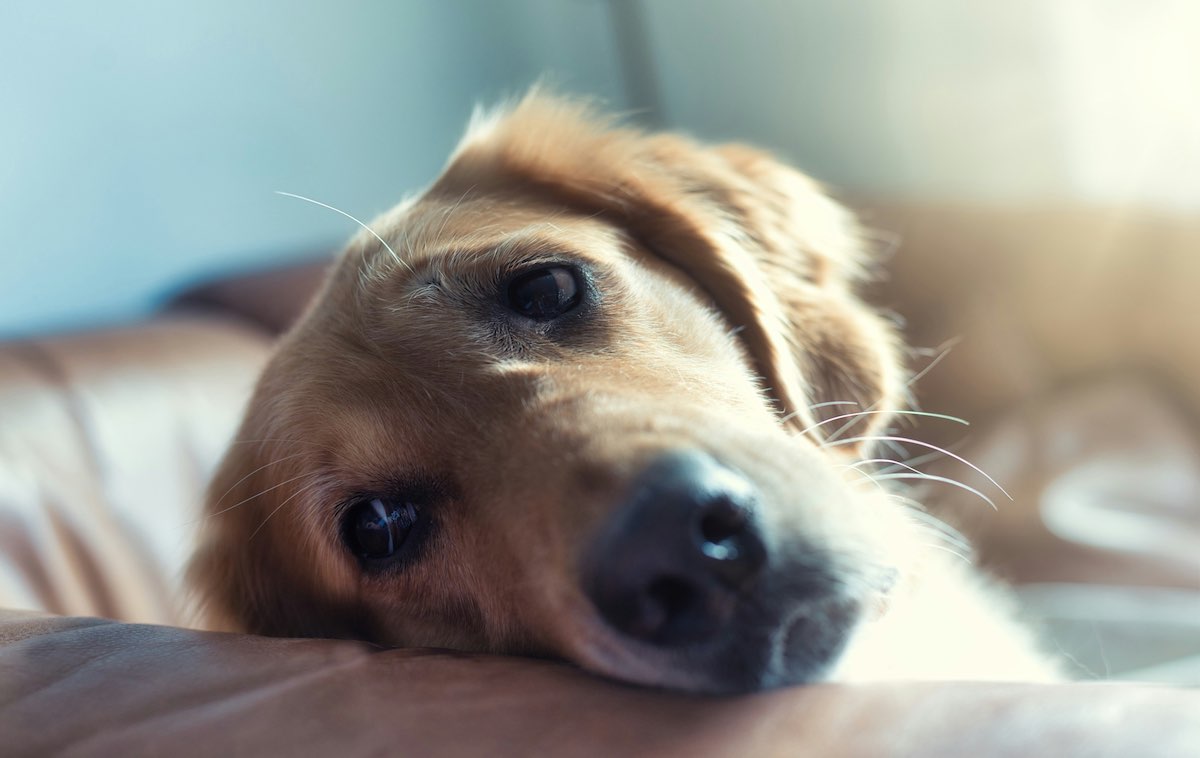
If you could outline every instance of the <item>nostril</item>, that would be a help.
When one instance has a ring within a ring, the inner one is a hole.
[[[655,578],[645,587],[640,617],[632,628],[626,628],[626,632],[656,644],[679,644],[707,639],[715,632],[716,622],[706,610],[706,605],[710,600],[703,590],[685,578],[666,575]]]
[[[720,497],[712,502],[704,509],[699,524],[700,535],[705,542],[719,545],[740,534],[745,529],[747,522],[747,514],[744,509],[732,503],[728,498]]]
[[[749,510],[736,496],[722,494],[707,501],[693,518],[693,538],[700,553],[707,559],[708,571],[719,578],[728,586],[735,589],[741,588],[756,577],[765,561],[765,549]]]
[[[705,610],[706,602],[704,591],[682,576],[659,575],[633,592],[610,588],[602,588],[595,598],[602,613],[614,626],[632,637],[656,644],[678,644],[705,638],[712,633],[712,622]]]
[[[747,510],[729,498],[722,496],[713,500],[704,507],[696,524],[699,548],[704,555],[715,561],[737,561],[746,559],[747,545],[747,534],[751,529]]]
[[[647,596],[659,609],[665,619],[676,617],[686,612],[697,604],[698,598],[696,590],[684,580],[674,577],[666,576],[655,579],[647,588]]]

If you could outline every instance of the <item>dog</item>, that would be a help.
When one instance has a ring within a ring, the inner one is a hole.
[[[513,104],[475,116],[443,172],[428,189],[377,219],[352,239],[300,321],[281,339],[211,487],[201,541],[189,570],[211,627],[270,635],[354,638],[389,646],[421,646],[558,659],[625,682],[699,693],[735,693],[824,680],[937,679],[1044,679],[1054,675],[996,590],[937,546],[924,522],[868,475],[877,442],[905,405],[906,380],[897,328],[855,293],[874,265],[856,219],[810,179],[753,147],[703,145],[680,135],[643,133],[602,115],[587,103],[534,91]]]

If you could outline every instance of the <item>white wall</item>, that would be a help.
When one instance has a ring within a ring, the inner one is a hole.
[[[1002,2],[964,2],[960,0],[855,0],[848,2],[781,0],[653,0],[642,5],[661,122],[715,139],[747,139],[779,150],[820,178],[856,193],[989,202],[1074,201],[1139,204],[1200,210],[1200,4],[1192,0],[1006,0]]]
[[[383,0],[337,3],[318,0],[209,0],[185,3],[154,0],[3,0],[0,4],[0,335],[83,327],[137,318],[194,277],[316,253],[350,236],[352,224],[334,213],[272,193],[277,189],[306,194],[368,218],[434,177],[475,104],[519,91],[548,70],[567,88],[604,95],[621,108],[624,104],[606,4],[597,0]]]

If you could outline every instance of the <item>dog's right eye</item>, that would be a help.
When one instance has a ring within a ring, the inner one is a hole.
[[[540,268],[519,275],[510,282],[507,289],[507,304],[509,308],[519,314],[536,321],[547,321],[563,315],[577,306],[581,299],[581,289],[577,272],[570,267],[557,265]]]
[[[345,538],[352,551],[360,558],[366,560],[380,560],[389,558],[399,552],[418,520],[419,514],[417,506],[409,502],[401,502],[383,498],[374,498],[359,501],[348,510],[345,525]]]

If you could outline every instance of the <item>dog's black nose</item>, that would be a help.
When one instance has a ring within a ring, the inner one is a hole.
[[[585,590],[611,626],[632,637],[659,645],[680,645],[708,640],[719,634],[732,617],[739,597],[752,585],[762,570],[768,555],[756,520],[757,490],[744,476],[726,467],[708,455],[695,451],[677,451],[660,456],[635,479],[625,502],[593,544],[584,572]]]

